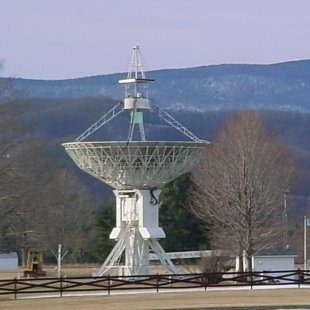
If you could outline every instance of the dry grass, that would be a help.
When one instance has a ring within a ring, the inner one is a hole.
[[[75,264],[77,265],[62,265],[62,275],[67,277],[71,277],[75,276],[80,277],[91,277],[93,272],[99,268],[100,268],[100,265],[92,264],[94,265],[81,265]],[[6,279],[23,278],[23,272],[25,268],[20,267],[16,270],[6,270],[4,271],[0,270],[0,279]],[[190,265],[178,266],[181,272],[200,272],[199,267]],[[47,277],[57,277],[57,272],[55,266],[44,266],[44,271],[46,271]],[[164,274],[169,272],[161,266],[151,266],[149,271],[153,274],[159,273]]]
[[[91,276],[93,271],[100,266],[96,265],[83,266],[79,265],[64,265],[62,268],[62,273],[63,275],[68,277],[75,276]],[[23,273],[25,268],[20,267],[16,270],[10,270],[0,271],[0,280],[3,279],[8,279],[21,278],[23,277]],[[57,272],[55,268],[55,266],[45,266],[43,271],[46,271],[47,277],[57,277]]]
[[[248,291],[244,290],[236,291],[217,291],[177,293],[167,293],[135,295],[123,295],[87,297],[72,297],[8,301],[0,301],[0,309],[11,310],[9,309],[20,310],[38,310],[36,309],[53,310],[63,309],[70,310],[82,309],[85,310],[132,310],[163,309],[174,309],[219,307],[240,307],[263,306],[303,306],[310,305],[310,293],[309,289],[273,289],[271,290],[258,290]]]

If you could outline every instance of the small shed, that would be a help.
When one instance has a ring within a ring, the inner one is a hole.
[[[290,271],[294,270],[295,260],[297,256],[296,250],[289,248],[282,248],[278,249],[273,249],[263,250],[256,253],[252,258],[252,264],[254,272],[273,271]],[[276,273],[274,274],[268,274],[274,276],[280,276],[286,273],[280,274],[282,273]],[[282,279],[280,282],[284,282]]]
[[[0,253],[0,270],[18,269],[18,254],[15,252],[12,252],[8,253]]]

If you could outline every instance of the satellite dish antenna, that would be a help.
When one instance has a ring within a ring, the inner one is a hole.
[[[165,238],[165,234],[158,222],[160,188],[177,177],[191,170],[200,159],[203,151],[211,142],[200,139],[182,125],[163,109],[151,101],[148,96],[148,85],[155,80],[145,78],[139,46],[135,45],[132,49],[132,53],[129,71],[126,79],[120,79],[119,83],[125,85],[125,98],[97,121],[72,142],[62,144],[66,151],[79,168],[114,188],[114,194],[116,198],[116,224],[109,237],[118,241],[101,267],[94,275],[102,276],[114,268],[118,269],[118,275],[146,275],[149,271],[149,251],[154,252],[158,257],[162,265],[173,273],[178,273],[178,271],[159,243],[158,239]],[[191,141],[169,142],[147,141],[144,129],[143,112],[154,112],[163,120],[186,136]],[[130,123],[127,141],[84,141],[89,136],[121,113],[126,111],[130,113]],[[140,141],[133,141],[133,132],[137,126],[140,134]],[[124,253],[125,262],[120,264]]]

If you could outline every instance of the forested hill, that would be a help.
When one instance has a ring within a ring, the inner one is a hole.
[[[68,165],[72,164],[70,159],[66,156],[60,142],[68,142],[73,140],[113,106],[117,102],[106,98],[55,99],[30,99],[20,100],[20,103],[22,112],[19,121],[24,124],[31,126],[38,136],[44,137],[51,142],[57,140],[58,142],[53,146],[56,157],[62,157],[66,159]],[[266,122],[266,125],[272,130],[276,130],[281,136],[284,142],[301,164],[303,176],[296,191],[303,195],[309,195],[310,191],[310,113],[305,113],[288,111],[266,110],[262,110],[261,113]],[[232,112],[230,111],[207,111],[205,112],[180,110],[176,111],[170,110],[171,114],[194,133],[200,137],[212,142],[217,131],[223,124],[225,120]],[[157,117],[155,113],[145,113],[144,117],[145,125],[145,131],[147,140],[182,140],[186,138],[173,128],[169,127]],[[129,117],[128,113],[123,113],[88,138],[91,140],[126,140],[128,135],[129,121]]]
[[[70,251],[70,261],[82,262],[92,256],[90,248],[94,239],[94,223],[99,206],[108,206],[112,198],[112,190],[97,179],[81,171],[66,154],[61,143],[73,141],[77,136],[114,105],[117,101],[106,98],[87,98],[65,99],[28,98],[18,100],[8,106],[8,117],[13,116],[14,123],[21,128],[13,141],[18,142],[16,150],[21,154],[22,163],[18,163],[18,181],[23,176],[18,184],[22,193],[27,192],[27,201],[22,195],[16,212],[8,220],[23,224],[19,231],[24,232],[24,227],[42,237],[33,241],[30,237],[26,240],[32,248],[35,241],[49,253],[51,248],[55,248],[60,239]],[[279,132],[283,141],[295,156],[300,165],[299,181],[287,196],[287,205],[291,240],[295,237],[297,246],[300,239],[298,227],[302,225],[304,216],[310,203],[310,113],[304,113],[288,111],[266,110],[260,112],[270,129]],[[187,211],[186,207],[178,206],[180,200],[174,199],[184,194],[184,179],[167,187],[168,207],[161,222],[168,236],[165,246],[167,251],[192,250],[187,246],[193,246],[192,232],[193,224],[192,218],[187,218],[188,214],[173,211],[170,203],[172,198],[174,208]],[[200,111],[171,110],[170,113],[178,120],[201,138],[213,141],[217,131],[232,111]],[[88,138],[92,140],[127,140],[130,119],[128,113],[124,112]],[[146,136],[148,140],[177,140],[181,138],[175,128],[169,128],[154,115],[146,112],[144,116]],[[25,244],[24,233],[15,241],[9,236],[15,236],[4,222],[0,227],[0,246],[8,251],[16,250]],[[187,243],[175,249],[175,233],[183,237],[178,239]],[[4,155],[3,162],[11,159],[6,155],[7,141],[2,143]],[[186,229],[177,221],[186,219]],[[21,136],[25,136],[25,144],[20,144]],[[104,226],[106,239],[110,230]],[[18,221],[20,213],[23,221]],[[112,208],[103,210],[109,213]],[[99,244],[98,249],[106,248]],[[9,134],[11,130],[1,131]],[[15,185],[9,187],[15,191]],[[103,240],[100,235],[96,240]],[[175,229],[182,226],[181,231]],[[33,220],[33,213],[37,218]],[[8,166],[6,161],[3,167]],[[103,219],[107,213],[103,213]],[[194,249],[198,248],[197,243]]]
[[[224,110],[238,108],[273,109],[301,111],[310,111],[310,60],[301,60],[268,65],[244,65],[246,64],[204,66],[192,68],[159,70],[148,72],[147,76],[156,80],[150,91],[150,97],[164,106],[175,109],[183,108],[191,110]],[[65,80],[37,80],[17,79],[13,81],[21,96],[54,99],[90,97],[110,97],[118,100],[123,97],[123,89],[117,82],[119,78],[124,78],[125,73],[105,75]]]
[[[123,97],[123,89],[116,82],[125,74],[116,74],[95,77],[58,81],[43,81],[12,79],[14,100],[4,107],[5,115],[9,121],[0,123],[4,126],[2,137],[3,168],[8,167],[7,160],[14,161],[17,156],[21,158],[11,176],[12,187],[5,176],[5,184],[9,184],[8,191],[14,190],[14,197],[20,195],[16,209],[0,226],[0,246],[9,252],[24,247],[43,247],[48,253],[60,242],[70,250],[70,262],[82,262],[90,259],[93,255],[91,249],[94,238],[94,223],[99,207],[109,205],[112,198],[112,190],[95,178],[81,171],[66,154],[61,144],[72,141]],[[252,65],[224,65],[184,69],[154,71],[148,75],[158,81],[152,85],[150,96],[162,106],[168,108],[171,115],[201,138],[213,141],[217,132],[234,108],[253,108],[258,109],[271,130],[276,130],[299,163],[300,170],[298,183],[287,195],[287,203],[290,244],[302,249],[301,241],[303,217],[309,212],[310,198],[310,60],[262,66]],[[166,250],[176,251],[186,249],[193,244],[192,233],[193,221],[187,219],[188,214],[183,213],[176,218],[170,203],[172,198],[174,207],[181,210],[178,200],[184,192],[184,179],[166,187],[168,203],[167,212],[161,220],[168,236]],[[129,114],[124,112],[93,134],[89,139],[94,140],[127,140],[130,120]],[[160,121],[155,113],[144,113],[145,131],[147,140],[173,140],[185,139],[175,129]],[[184,234],[178,240],[186,240],[182,247],[174,248],[176,232],[180,236],[182,231],[176,231],[179,226]],[[35,232],[34,236],[41,236],[32,240],[32,236],[26,236],[25,230]],[[8,141],[12,142],[12,152],[7,152]],[[184,222],[177,221],[186,218],[187,225],[184,231]],[[104,225],[106,236],[110,232]],[[2,205],[6,212],[6,200]],[[18,168],[18,178],[14,175]],[[103,249],[102,243],[97,248]],[[12,228],[7,224],[14,223]],[[3,98],[8,95],[4,91]],[[4,127],[8,124],[13,127]]]

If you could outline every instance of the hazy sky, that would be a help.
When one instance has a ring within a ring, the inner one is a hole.
[[[271,63],[310,58],[310,0],[130,0],[0,0],[0,59],[5,63],[5,70],[2,75],[28,78],[47,79],[61,79],[127,71],[131,48],[134,44],[140,44],[147,69],[176,68],[225,63]]]

